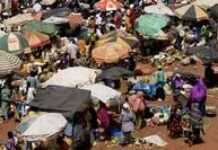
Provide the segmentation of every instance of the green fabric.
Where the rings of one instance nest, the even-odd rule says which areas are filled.
[[[26,31],[31,31],[44,33],[49,35],[54,36],[58,34],[58,29],[55,25],[41,22],[39,21],[32,21],[28,22],[28,23],[24,25],[23,30]]]
[[[135,26],[135,30],[140,33],[144,35],[145,36],[154,37],[160,32],[162,28],[166,26],[169,20],[168,18],[164,16],[151,14],[152,15],[143,15],[138,18]]]
[[[27,40],[20,34],[18,33],[11,33],[4,35],[0,40],[0,50],[3,50],[10,53],[20,53],[25,49],[29,47]],[[9,49],[8,44],[9,43],[8,38],[10,34],[15,34],[17,36],[19,43],[19,49]]]

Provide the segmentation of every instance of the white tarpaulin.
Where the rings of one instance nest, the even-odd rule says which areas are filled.
[[[97,70],[84,67],[72,67],[62,70],[59,71],[55,74],[47,81],[41,86],[46,87],[52,85],[68,87],[81,87],[86,85],[93,84],[95,81],[96,76],[97,76],[99,72],[100,74],[100,70]]]
[[[91,92],[91,96],[94,98],[96,98],[104,103],[109,104],[111,104],[113,99],[114,101],[114,102],[118,104],[119,102],[120,96],[121,98],[121,93],[118,91],[111,88],[100,83],[96,83],[98,84],[88,85],[81,88],[82,89],[90,90]]]
[[[158,146],[163,147],[167,145],[167,144],[162,138],[157,135],[152,135],[148,136],[144,138],[143,137],[143,141],[147,142],[148,143],[154,144]]]
[[[38,116],[35,116],[27,119],[20,123],[21,124],[17,127],[17,131],[20,132],[22,138],[28,141],[33,141],[42,140],[54,135],[62,131],[63,130],[67,123],[67,121],[63,115],[58,113],[46,113]]]
[[[146,13],[152,13],[160,15],[162,15],[175,16],[175,14],[170,8],[166,6],[162,3],[158,3],[158,4],[145,7],[144,10]]]
[[[60,17],[56,17],[52,16],[42,21],[45,23],[58,24],[64,24],[69,22],[69,19]]]

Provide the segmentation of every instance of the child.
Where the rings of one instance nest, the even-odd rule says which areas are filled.
[[[182,126],[184,139],[184,141],[188,143],[191,142],[192,128],[191,129],[190,114],[189,113],[185,113],[184,115],[183,113],[182,120],[182,124],[181,122]]]
[[[180,112],[181,110],[180,105],[176,105],[172,108],[171,112],[170,117],[168,121],[167,128],[169,131],[169,136],[173,138],[181,137],[180,136],[182,132],[181,119],[181,112]]]

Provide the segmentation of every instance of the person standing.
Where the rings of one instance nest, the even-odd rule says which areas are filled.
[[[188,106],[191,110],[192,105],[195,103],[197,103],[202,114],[203,116],[206,112],[205,111],[205,105],[207,97],[207,89],[202,79],[193,79],[193,87],[190,92],[188,104]]]
[[[9,131],[8,134],[8,139],[6,145],[6,149],[9,150],[16,150],[17,148],[16,147],[17,143],[17,139],[11,131]]]
[[[9,87],[8,83],[5,83],[4,87],[1,89],[1,109],[2,113],[1,111],[2,114],[1,114],[3,118],[4,119],[8,119],[8,113],[10,109],[11,92],[11,91]]]
[[[124,145],[134,142],[133,141],[132,133],[134,130],[134,115],[132,111],[131,112],[130,107],[128,103],[124,103],[123,106],[120,118],[121,122],[121,128],[124,135],[124,137],[123,141],[119,144]]]
[[[161,101],[165,99],[165,94],[164,87],[166,83],[166,76],[164,71],[162,67],[160,66],[158,66],[158,70],[155,72],[154,77],[154,82],[157,88],[156,91],[156,99],[159,101]]]

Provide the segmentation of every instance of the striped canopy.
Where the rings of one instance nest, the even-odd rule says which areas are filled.
[[[0,77],[2,77],[8,74],[9,74],[16,69],[20,67],[21,63],[21,60],[16,56],[6,52],[2,51],[0,51],[0,67],[1,65],[0,70]]]
[[[29,46],[29,45],[26,39],[19,33],[10,33],[5,35],[1,38],[0,39],[0,50],[2,50],[10,53],[17,54],[18,54],[30,49]]]
[[[199,21],[208,20],[208,18],[209,18],[207,14],[204,10],[199,7],[195,5],[189,5],[176,9],[176,13],[178,16],[179,17],[184,20],[193,21]]]
[[[96,63],[100,64],[107,63],[116,63],[120,60],[127,58],[129,55],[130,50],[131,52],[131,47],[127,44],[121,41],[119,42],[113,42],[107,43],[104,45],[98,47],[92,50],[92,56],[96,62]]]
[[[50,39],[48,35],[42,33],[36,32],[25,32],[24,35],[28,42],[31,48],[35,48],[43,46],[49,43],[50,43]]]

